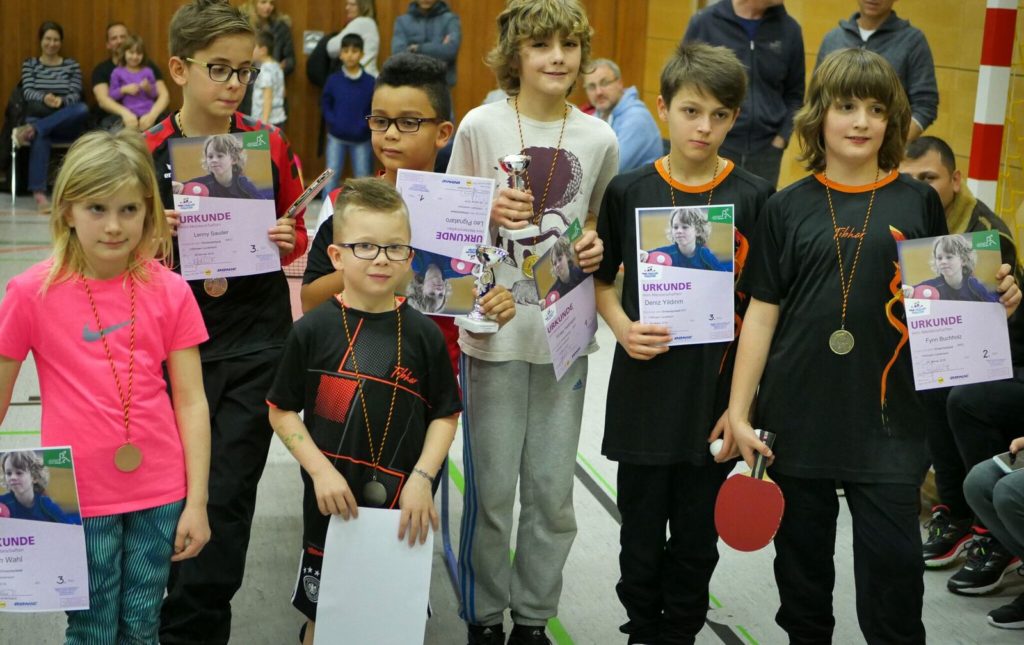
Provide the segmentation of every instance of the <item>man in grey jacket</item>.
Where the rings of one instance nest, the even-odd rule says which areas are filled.
[[[860,10],[826,34],[819,49],[816,66],[830,53],[845,48],[864,48],[882,55],[893,67],[901,80],[911,105],[912,117],[908,142],[917,138],[936,119],[939,100],[932,54],[922,31],[910,25],[909,21],[899,18],[892,8],[896,0],[857,0]]]
[[[447,64],[447,81],[450,88],[456,84],[456,60],[461,42],[461,28],[459,16],[451,11],[446,2],[442,0],[412,0],[406,13],[398,16],[395,20],[391,48],[392,55],[402,52],[414,52],[430,56]]]

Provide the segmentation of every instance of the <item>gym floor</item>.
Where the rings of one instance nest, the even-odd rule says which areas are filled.
[[[600,453],[606,391],[614,338],[602,322],[597,335],[601,348],[590,360],[587,400],[576,467],[575,506],[579,531],[564,573],[564,585],[558,619],[550,622],[548,632],[554,644],[609,644],[626,642],[617,629],[626,619],[613,590],[618,577],[618,524],[615,503],[616,464],[603,458]],[[301,486],[297,464],[275,439],[260,487],[245,580],[234,602],[233,643],[248,645],[295,643],[301,618],[290,604],[300,546],[301,518]],[[720,563],[712,581],[707,624],[696,641],[703,644],[786,643],[785,633],[773,622],[779,599],[772,574],[773,547],[751,554],[737,552],[722,544]],[[1003,588],[986,597],[961,597],[947,592],[945,581],[957,568],[926,572],[924,619],[931,643],[1020,643],[1020,633],[992,628],[986,621],[986,613],[1024,592],[1024,578],[1008,573]],[[31,197],[19,197],[13,207],[5,195],[0,210],[0,283],[5,284],[10,278],[47,256],[50,248],[48,218],[36,214]],[[14,391],[13,402],[0,428],[0,450],[39,445],[40,412],[37,377],[30,358],[25,365]],[[450,645],[465,642],[465,629],[457,614],[457,600],[445,564],[443,541],[437,538],[430,596],[434,614],[427,624],[425,643]],[[862,643],[855,612],[850,519],[846,511],[840,513],[836,558],[837,582],[834,597],[837,643]],[[61,643],[65,619],[63,614],[1,614],[0,629],[5,643]],[[454,553],[458,553],[458,527],[462,504],[461,437],[457,436],[452,448],[449,473],[449,513]],[[299,281],[291,280],[295,297]]]

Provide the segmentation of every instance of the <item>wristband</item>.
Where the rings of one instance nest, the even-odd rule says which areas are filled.
[[[414,474],[418,474],[423,477],[427,479],[432,485],[434,481],[434,477],[429,474],[424,470],[414,466],[413,471]]]

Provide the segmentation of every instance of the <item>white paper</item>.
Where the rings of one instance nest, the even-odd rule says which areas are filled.
[[[58,506],[65,522],[18,519],[18,506],[9,497],[13,493],[0,485],[0,500],[8,501],[0,511],[0,612],[34,612],[80,610],[89,608],[88,574],[84,532],[79,515],[78,498],[70,447],[54,448],[30,448],[0,452],[0,456],[12,452],[32,451],[39,455],[52,477],[47,491],[49,500]],[[52,496],[58,488],[63,491],[59,502]],[[41,501],[35,499],[32,505],[24,508],[32,508]]]
[[[346,521],[337,516],[332,516],[327,533],[318,599],[315,645],[332,645],[339,642],[381,645],[411,645],[424,642],[433,552],[433,531],[429,532],[427,542],[410,547],[406,540],[399,541],[397,537],[401,511],[396,510],[361,508],[357,519]]]
[[[403,198],[409,211],[412,230],[411,244],[414,248],[453,258],[473,258],[463,253],[466,247],[486,243],[486,239],[495,184],[493,179],[453,175],[400,169],[397,174],[396,188]]]

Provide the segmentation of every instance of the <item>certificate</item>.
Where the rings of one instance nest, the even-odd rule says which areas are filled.
[[[495,180],[399,169],[396,188],[402,195],[410,214],[412,234],[411,243],[415,250],[409,281],[400,288],[411,306],[424,313],[443,316],[457,316],[469,313],[473,307],[475,279],[471,274],[476,258],[469,250],[486,241]]]
[[[648,208],[636,209],[636,230],[640,321],[646,324],[667,325],[672,337],[669,346],[731,341],[734,337],[734,206],[730,205]]]
[[[537,285],[538,294],[545,294],[541,300],[542,317],[556,378],[560,380],[573,362],[585,352],[597,331],[596,308],[593,278],[581,269],[574,245],[583,232],[576,219],[555,242],[551,249],[534,264],[534,274]]]
[[[316,645],[328,645],[338,642],[339,634],[344,634],[345,643],[373,643],[379,645],[408,645],[424,642],[433,552],[433,531],[428,532],[427,543],[409,546],[407,541],[397,539],[401,511],[359,507],[359,517],[345,521],[336,515],[331,517],[326,539],[317,605]]]
[[[35,448],[0,452],[0,461],[14,476],[5,478],[6,485],[0,485],[0,611],[19,612],[37,612],[89,609],[89,587],[84,532],[81,522],[71,447],[54,448]]]
[[[269,239],[267,231],[276,224],[276,215],[268,138],[264,131],[170,140],[174,207],[179,212],[178,243],[182,276],[188,280],[233,277],[265,273],[281,270],[279,248]]]
[[[1011,378],[1013,374],[1006,311],[998,299],[994,277],[1001,263],[999,234],[993,230],[903,241],[898,243],[905,309],[916,390],[923,390]]]

